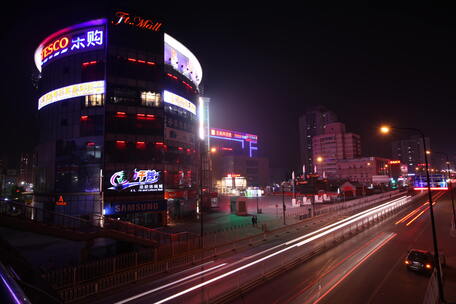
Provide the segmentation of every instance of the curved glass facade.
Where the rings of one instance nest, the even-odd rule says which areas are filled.
[[[37,105],[40,124],[40,143],[37,148],[37,171],[35,185],[35,203],[58,212],[74,215],[104,214],[147,226],[158,226],[166,223],[169,208],[172,217],[195,211],[198,171],[197,108],[202,71],[199,63],[193,54],[174,39],[170,47],[161,23],[152,23],[148,25],[136,17],[137,23],[127,22],[116,13],[109,18],[90,21],[69,27],[49,36],[40,44],[35,53],[35,62],[41,73],[37,98]],[[170,49],[173,54],[178,53],[177,60],[171,64],[166,62],[165,56]],[[55,201],[61,194],[68,204],[64,206],[56,206]]]

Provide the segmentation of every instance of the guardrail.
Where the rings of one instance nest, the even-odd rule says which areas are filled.
[[[89,239],[103,236],[124,239],[128,239],[133,242],[138,241],[146,242],[148,244],[155,245],[160,243],[165,244],[170,244],[174,241],[178,242],[187,239],[186,234],[170,234],[153,229],[105,217],[94,215],[89,219],[62,214],[41,208],[25,204],[7,201],[0,201],[0,216],[2,216],[5,222],[8,220],[13,224],[29,224],[33,223],[41,225],[41,227],[46,227],[48,232],[54,231],[60,235],[69,238],[73,237],[79,239]],[[71,231],[73,234],[63,233],[62,228],[66,232]]]

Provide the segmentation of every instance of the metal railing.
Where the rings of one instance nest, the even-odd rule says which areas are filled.
[[[163,273],[181,269],[191,264],[199,263],[236,252],[260,244],[264,244],[265,240],[277,238],[280,233],[286,234],[292,231],[302,233],[301,229],[314,229],[320,226],[314,222],[303,221],[299,223],[271,231],[218,246],[192,250],[188,253],[163,260],[158,259],[160,248],[155,248],[145,253],[139,252],[111,258],[82,266],[68,268],[64,271],[60,270],[47,273],[45,277],[59,292],[65,301],[71,301],[82,298],[129,283],[159,275]],[[384,210],[380,215],[375,215],[357,222],[342,230],[330,234],[335,239],[345,237],[346,233],[351,233],[378,221],[382,218],[396,213],[399,209],[391,209]],[[195,239],[194,245],[187,243],[187,247],[198,248],[199,240]],[[324,221],[320,221],[320,225],[324,225]]]
[[[170,234],[153,229],[97,215],[91,215],[90,219],[62,214],[41,208],[25,204],[7,201],[0,201],[0,216],[14,220],[18,220],[27,223],[34,223],[50,229],[55,229],[69,231],[84,237],[88,239],[101,236],[106,236],[115,238],[122,236],[128,238],[132,241],[138,240],[151,241],[151,244],[160,244],[158,243],[169,244],[175,240],[179,240],[184,237],[182,234]],[[73,235],[66,235],[70,237]]]

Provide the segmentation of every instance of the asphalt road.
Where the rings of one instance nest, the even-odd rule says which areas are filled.
[[[424,204],[428,196],[424,196],[420,203],[415,203],[413,208],[408,208],[395,216],[355,236],[322,254],[267,282],[234,301],[233,303],[356,303],[364,304],[369,303],[422,303],[429,279],[427,276],[407,270],[404,264],[405,257],[409,249],[415,248],[433,251],[431,228],[429,211]],[[448,194],[436,192],[434,196],[437,202],[434,207],[439,245],[439,250],[445,252],[448,257],[456,255],[454,241],[450,236],[451,214],[451,205]],[[450,297],[451,292],[447,289],[447,301],[456,301]],[[414,213],[410,215],[410,211],[419,207]]]
[[[277,266],[283,264],[284,258],[305,256],[327,240],[323,238],[310,241],[309,231],[297,231],[288,237],[281,237],[273,241],[227,258],[215,261],[174,274],[160,280],[155,280],[113,291],[111,295],[106,295],[99,301],[90,301],[94,303],[199,303],[204,302],[223,292],[239,286],[245,282],[267,272]],[[355,265],[357,260],[363,259],[376,250],[382,250],[381,246],[385,246],[395,238],[392,233],[381,232],[374,235],[376,229],[380,232],[380,228],[370,228],[368,231],[352,238],[333,249],[297,267],[278,279],[273,280],[254,290],[243,299],[253,303],[260,301],[264,303],[281,302],[283,297],[299,290],[298,286],[300,286],[315,275],[325,275],[328,282],[339,278],[327,276],[331,274],[337,274],[341,268],[349,269]],[[340,263],[336,258],[362,244],[362,235],[373,238],[371,242]],[[276,285],[284,288],[280,293]],[[410,206],[418,204],[410,202]],[[341,221],[349,221],[348,217]],[[315,226],[312,231],[320,228]],[[290,301],[286,298],[285,303]],[[302,301],[297,297],[298,302]]]

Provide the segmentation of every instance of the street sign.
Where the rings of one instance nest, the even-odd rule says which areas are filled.
[[[66,206],[67,204],[66,200],[65,202],[62,195],[61,194],[57,202],[56,203],[57,206]]]

